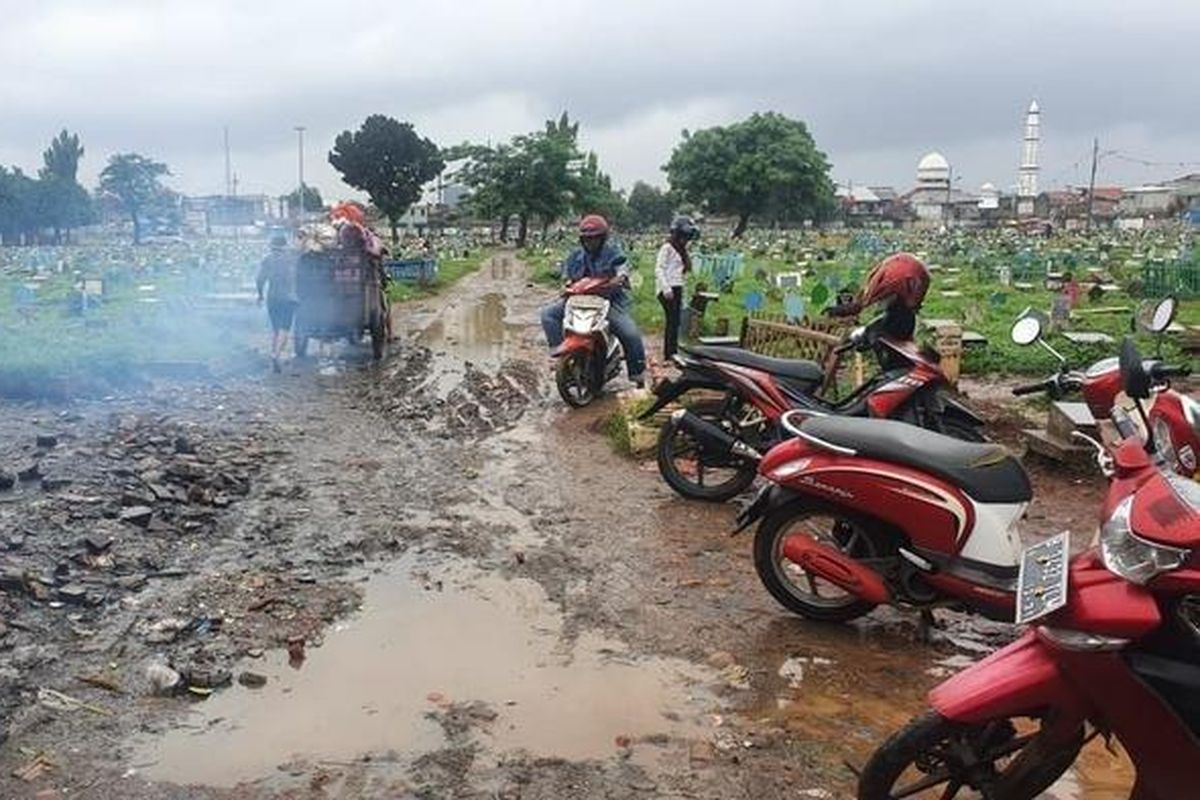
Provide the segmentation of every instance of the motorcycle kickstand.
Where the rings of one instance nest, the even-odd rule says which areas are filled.
[[[917,643],[926,645],[932,643],[932,631],[942,627],[933,615],[933,610],[929,608],[922,608],[919,612],[919,618],[917,628],[916,637]]]

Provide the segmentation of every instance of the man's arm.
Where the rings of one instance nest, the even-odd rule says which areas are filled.
[[[263,290],[268,278],[268,259],[264,259],[261,264],[256,276],[256,284],[258,299],[260,302],[263,298]]]

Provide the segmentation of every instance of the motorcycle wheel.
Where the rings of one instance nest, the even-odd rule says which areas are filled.
[[[1034,718],[1001,718],[978,724],[953,723],[932,710],[912,721],[878,748],[865,765],[859,779],[857,800],[892,800],[896,798],[937,798],[982,797],[986,800],[1024,800],[1034,798],[1053,785],[1075,760],[1084,742],[1082,726],[1068,743],[1052,747],[1042,733],[1042,720]]]
[[[835,547],[853,558],[877,558],[883,556],[885,536],[879,530],[879,524],[868,518],[854,518],[835,508],[802,498],[783,505],[764,518],[756,531],[753,550],[756,570],[764,586],[777,601],[791,612],[809,619],[826,622],[847,622],[869,613],[875,606],[816,576],[811,575],[782,555],[783,544],[790,535],[806,535]]]
[[[705,468],[702,462],[697,444],[678,429],[673,419],[668,419],[660,430],[657,448],[657,458],[660,473],[667,484],[676,492],[686,498],[711,502],[725,502],[744,492],[753,482],[757,474],[757,464],[750,462],[742,462],[734,468],[718,468],[720,474],[727,477],[713,484],[705,485]],[[736,424],[724,415],[724,402],[719,400],[700,402],[690,407],[691,411],[706,420],[718,424]],[[689,475],[679,462],[691,453],[696,475]]]
[[[596,398],[597,394],[592,375],[592,366],[588,357],[581,353],[576,352],[560,360],[556,372],[556,383],[560,396],[570,407],[579,408],[587,406]]]

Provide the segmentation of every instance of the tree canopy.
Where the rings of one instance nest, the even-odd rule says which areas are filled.
[[[642,181],[637,181],[629,193],[628,202],[631,224],[635,229],[642,230],[653,228],[664,228],[671,223],[675,204],[669,194]]]
[[[389,221],[393,243],[398,239],[397,225],[399,220],[410,207],[420,199],[423,186],[438,176],[445,166],[438,146],[428,139],[418,135],[411,124],[399,122],[393,118],[377,114],[368,117],[358,131],[344,131],[336,137],[334,147],[328,156],[329,163],[339,171],[347,184],[367,193],[375,206]]]
[[[739,123],[684,134],[665,168],[673,191],[711,213],[732,214],[738,218],[734,236],[742,235],[751,216],[764,215],[776,221],[821,219],[834,207],[834,187],[829,177],[830,165],[824,153],[819,150],[804,123],[773,112],[755,114]]]
[[[165,196],[166,190],[159,179],[170,174],[168,166],[136,153],[111,155],[107,165],[100,175],[100,192],[117,200],[130,217],[133,224],[134,243],[139,244],[141,240],[141,214]]]
[[[471,208],[479,216],[500,220],[502,238],[506,238],[510,219],[518,222],[517,243],[522,246],[526,243],[530,222],[539,221],[544,229],[571,214],[602,213],[621,224],[627,215],[624,199],[612,188],[610,178],[601,171],[595,153],[582,153],[577,145],[579,126],[565,112],[559,119],[547,121],[543,130],[517,136],[509,142],[494,146],[463,145],[448,151],[451,157],[466,158],[468,162],[459,173],[460,180],[472,190]]]
[[[305,184],[303,188],[303,202],[301,212],[314,212],[319,211],[325,206],[321,193],[316,187]],[[286,203],[289,214],[295,213],[300,204],[300,187],[280,198]]]
[[[60,240],[61,233],[89,223],[93,217],[91,199],[87,192],[77,181],[78,165],[85,151],[78,136],[63,129],[52,141],[43,154],[43,166],[39,172],[38,205],[39,224],[54,228],[56,241]]]

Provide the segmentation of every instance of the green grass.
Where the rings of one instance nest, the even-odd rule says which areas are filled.
[[[1079,235],[1055,240],[1005,240],[998,234],[987,232],[928,241],[917,234],[892,233],[884,252],[910,248],[938,267],[920,318],[952,319],[987,338],[988,345],[966,349],[963,366],[965,373],[1045,374],[1057,368],[1056,360],[1041,347],[1018,347],[1009,340],[1010,325],[1026,307],[1049,313],[1056,293],[1046,290],[1040,280],[1028,280],[1036,286],[1028,291],[1003,286],[993,277],[996,264],[1052,261],[1054,269],[1071,271],[1086,290],[1087,267],[1104,267],[1122,288],[1093,304],[1085,294],[1075,310],[1085,312],[1071,320],[1071,330],[1106,332],[1117,340],[1130,331],[1131,313],[1086,315],[1087,309],[1103,306],[1138,306],[1138,261],[1155,252],[1154,240],[1117,239],[1115,246]],[[807,270],[800,291],[810,314],[814,312],[808,295],[814,286],[830,277],[836,286],[859,285],[877,257],[852,245],[849,234],[809,234],[798,243],[779,248],[762,242],[768,234],[760,231],[760,239],[727,246],[707,242],[710,252],[747,251],[744,273],[705,313],[705,328],[713,333],[719,319],[728,319],[730,334],[736,334],[746,313],[743,300],[750,291],[761,291],[765,298],[764,312],[783,313],[784,292],[757,278],[760,272],[769,277],[778,272]],[[634,269],[633,315],[644,332],[661,332],[665,317],[655,295],[653,268],[659,240],[649,237],[624,242]],[[1076,346],[1054,333],[1047,340],[1077,367],[1116,353],[1115,345]],[[535,283],[557,285],[557,264],[566,252],[529,249],[521,256],[532,265]],[[1200,325],[1200,301],[1182,301],[1177,321],[1187,325]],[[1174,339],[1168,336],[1162,352],[1167,359],[1182,358]],[[1146,354],[1155,351],[1153,338],[1138,333],[1139,345]],[[693,275],[688,278],[688,298],[703,279]],[[944,297],[942,290],[960,291],[962,297]]]
[[[438,259],[438,274],[435,280],[426,284],[414,284],[391,282],[388,287],[388,298],[394,302],[402,302],[436,295],[453,285],[462,278],[479,270],[492,254],[489,249],[463,258]]]

